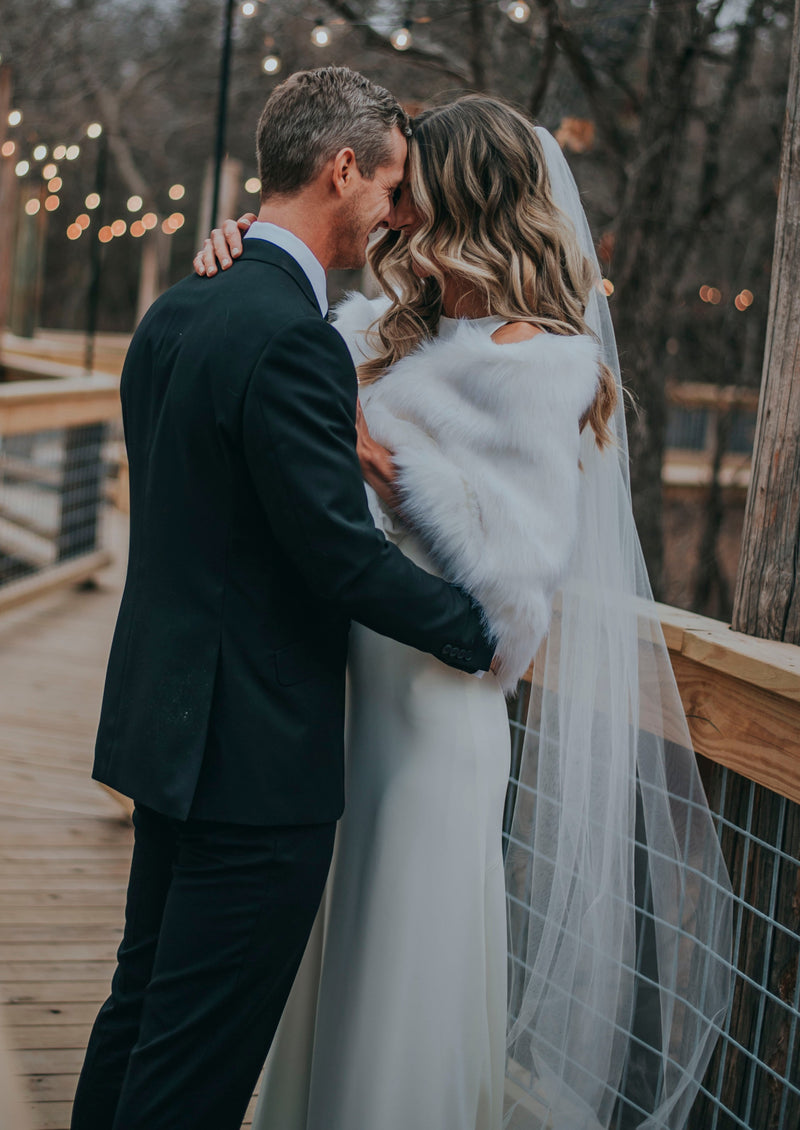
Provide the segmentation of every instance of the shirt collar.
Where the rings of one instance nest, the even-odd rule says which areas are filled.
[[[294,259],[307,277],[313,290],[323,317],[327,315],[328,306],[325,270],[308,246],[297,236],[288,230],[269,222],[254,221],[243,238],[258,238],[278,246]]]

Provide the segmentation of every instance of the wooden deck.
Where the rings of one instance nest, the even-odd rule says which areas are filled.
[[[67,1130],[75,1087],[91,1025],[100,1003],[105,999],[121,934],[126,881],[132,842],[132,829],[120,805],[90,778],[91,758],[107,654],[120,595],[124,546],[115,565],[100,575],[96,591],[65,590],[0,617],[0,997],[7,1034],[31,1102],[34,1130]],[[125,532],[117,526],[115,541]]]

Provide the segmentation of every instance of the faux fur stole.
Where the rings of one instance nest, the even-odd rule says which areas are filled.
[[[548,630],[554,595],[565,579],[576,534],[579,486],[579,419],[595,397],[599,374],[599,347],[590,336],[539,335],[523,343],[495,344],[486,327],[465,321],[448,338],[425,343],[377,381],[361,389],[361,403],[372,436],[392,451],[398,472],[404,519],[419,533],[446,578],[461,585],[481,603],[501,660],[498,676],[506,693],[512,693]],[[370,353],[364,333],[387,303],[354,295],[339,306],[335,323],[358,366]]]

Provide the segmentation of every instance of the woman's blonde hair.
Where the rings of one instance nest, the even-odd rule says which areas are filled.
[[[442,295],[446,276],[461,279],[491,314],[528,323],[563,336],[589,332],[583,317],[592,286],[601,285],[594,266],[582,253],[571,224],[553,203],[544,154],[532,123],[516,109],[494,98],[471,94],[445,106],[425,111],[415,120],[409,150],[409,182],[412,198],[424,221],[409,240],[402,232],[389,231],[374,245],[370,255],[372,269],[393,302],[371,329],[379,354],[359,367],[360,381],[370,384],[420,343],[435,336],[442,311]],[[614,375],[602,364],[598,394],[580,424],[590,423],[600,448],[612,439],[607,423],[617,399]],[[417,263],[428,276],[420,279],[411,266]]]

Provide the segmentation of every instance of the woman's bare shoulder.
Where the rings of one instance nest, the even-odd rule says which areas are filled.
[[[544,333],[542,329],[527,322],[508,322],[493,332],[492,340],[499,344],[510,344],[529,340],[538,335]]]

